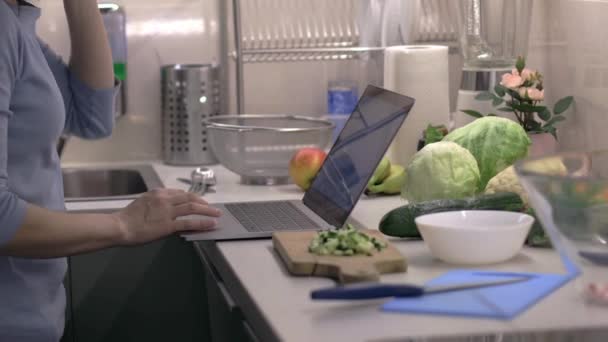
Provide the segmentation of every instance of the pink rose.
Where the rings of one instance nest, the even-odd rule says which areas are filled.
[[[530,99],[536,101],[540,101],[544,100],[544,90],[539,90],[535,88],[529,88],[527,94]]]
[[[527,98],[527,92],[529,88],[523,87],[521,88],[519,88],[518,91],[519,95],[523,98]]]
[[[540,101],[544,100],[544,90],[539,90],[535,88],[527,88],[523,87],[525,88],[521,88],[518,90],[519,94],[522,98],[526,98],[535,101]]]
[[[522,70],[521,75],[524,81],[531,81],[536,73],[537,72],[526,68]]]
[[[519,87],[523,84],[524,81],[522,77],[518,75],[506,73],[502,75],[502,79],[500,83],[503,86],[510,89],[515,89]]]
[[[512,69],[512,74],[517,76],[521,76],[524,82],[527,81],[532,81],[535,79],[537,71],[526,68],[524,68],[520,74],[517,69]]]

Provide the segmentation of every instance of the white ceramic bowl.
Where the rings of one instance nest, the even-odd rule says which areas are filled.
[[[418,228],[425,242],[434,256],[444,262],[457,264],[476,265],[496,263],[508,260],[516,255],[521,249],[534,220],[532,216],[516,212],[498,211],[472,210],[470,211],[454,211],[431,214],[420,216],[415,219]]]

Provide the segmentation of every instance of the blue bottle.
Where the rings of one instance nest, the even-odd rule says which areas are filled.
[[[358,90],[355,81],[330,81],[328,85],[327,100],[327,107],[329,120],[335,124],[335,128],[332,135],[332,142],[336,139],[348,118],[356,106],[358,99]]]

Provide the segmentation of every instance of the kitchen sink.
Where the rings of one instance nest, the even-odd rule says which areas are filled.
[[[67,168],[62,169],[63,182],[64,186],[64,194],[66,202],[71,201],[102,200],[108,200],[131,199],[135,198],[140,194],[152,189],[163,187],[162,182],[151,165],[134,165],[133,166],[110,168],[93,168],[89,167]]]

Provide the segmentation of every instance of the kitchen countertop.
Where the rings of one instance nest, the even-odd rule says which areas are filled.
[[[458,336],[486,335],[495,337],[501,334],[533,334],[545,330],[566,330],[575,331],[608,327],[608,308],[586,305],[576,292],[576,282],[569,283],[511,321],[462,318],[443,316],[386,313],[379,311],[380,300],[357,302],[314,302],[309,299],[309,294],[312,289],[334,285],[330,279],[290,276],[274,251],[270,240],[248,240],[215,243],[213,247],[219,254],[238,283],[242,293],[255,308],[242,307],[246,318],[255,321],[263,320],[273,336],[286,341],[390,340]],[[247,186],[239,184],[239,177],[220,166],[212,166],[218,177],[216,192],[204,196],[210,204],[231,201],[294,199],[301,198],[303,194],[295,185],[275,186]],[[432,258],[423,242],[398,239],[390,240],[407,258],[409,268],[407,273],[387,275],[382,276],[382,281],[393,282],[408,282],[421,284],[453,267]],[[564,273],[559,257],[551,250],[526,248],[518,256],[508,262],[491,266],[492,270],[528,272]],[[402,203],[398,196],[367,199],[364,195],[351,215],[368,228],[375,229],[383,214]],[[157,162],[151,162],[166,187],[186,189],[187,185],[177,181],[176,177],[188,177],[192,167],[173,167]],[[126,206],[130,201],[105,201],[101,202],[77,202],[67,203],[68,209],[73,210],[118,208]],[[600,333],[598,341],[607,339],[608,334]],[[263,317],[246,317],[255,314]],[[65,166],[80,166],[75,163]],[[556,338],[547,337],[551,342]]]

